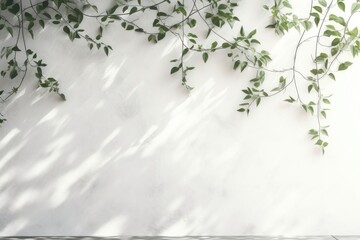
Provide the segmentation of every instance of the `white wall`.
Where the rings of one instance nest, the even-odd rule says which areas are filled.
[[[331,126],[330,145],[324,157],[310,141],[306,131],[317,123],[301,110],[282,101],[288,94],[267,100],[248,117],[235,111],[242,98],[241,90],[251,75],[251,71],[241,74],[234,72],[221,54],[211,58],[206,65],[201,64],[200,56],[193,56],[198,68],[190,76],[190,85],[196,87],[190,95],[181,87],[178,76],[169,76],[170,60],[179,54],[178,45],[172,38],[153,46],[141,35],[121,31],[114,26],[107,33],[107,39],[115,50],[108,58],[102,52],[90,52],[80,43],[69,43],[58,29],[47,28],[32,45],[49,65],[47,73],[58,78],[68,101],[62,103],[57,97],[35,89],[36,82],[29,76],[24,87],[17,96],[10,101],[5,110],[8,121],[0,130],[0,235],[235,235],[254,234],[258,235],[295,234],[360,234],[360,143],[359,72],[359,61],[348,71],[338,75],[338,81],[327,86],[327,90],[333,93],[329,122]],[[274,57],[271,67],[286,66],[291,58],[292,47],[298,37],[297,32],[280,38],[266,29],[262,35],[265,48],[270,49]],[[254,3],[250,0],[244,0],[239,11],[243,22],[254,27],[263,27],[269,21],[260,6],[265,2]]]

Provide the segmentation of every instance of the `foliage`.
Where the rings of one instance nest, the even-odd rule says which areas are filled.
[[[356,57],[359,53],[360,49],[360,39],[358,27],[351,28],[351,21],[354,15],[360,11],[360,0],[346,2],[343,0],[323,0],[311,1],[309,13],[307,19],[300,19],[295,15],[290,12],[284,13],[283,8],[292,9],[288,0],[275,0],[273,6],[265,6],[264,8],[272,12],[273,23],[270,27],[274,28],[278,34],[284,34],[292,28],[296,28],[300,33],[299,41],[296,46],[292,68],[289,70],[293,73],[291,79],[288,83],[284,77],[280,77],[278,87],[270,91],[275,92],[268,96],[272,96],[287,89],[290,85],[294,85],[296,92],[296,97],[291,96],[284,101],[291,103],[297,103],[301,105],[305,112],[315,115],[317,122],[317,126],[309,130],[309,134],[316,144],[321,147],[323,153],[328,144],[325,139],[328,135],[328,125],[324,124],[329,110],[327,106],[330,102],[331,95],[324,95],[325,90],[322,86],[325,80],[336,80],[335,72],[346,70],[353,62],[345,60],[340,61],[340,56],[349,57],[347,52],[351,52],[352,57]],[[315,46],[312,55],[313,67],[307,74],[297,71],[297,57],[300,45],[309,40],[313,41]],[[299,89],[297,81],[302,80],[307,82],[307,90]],[[309,101],[302,100],[305,94],[314,99]],[[315,36],[305,37],[315,31]],[[299,29],[302,25],[303,30]]]
[[[163,0],[153,1],[131,0],[117,0],[105,11],[100,11],[96,1],[92,3],[87,0],[45,0],[34,1],[2,0],[0,6],[0,33],[10,35],[13,44],[1,48],[1,61],[6,63],[6,68],[1,71],[2,80],[14,83],[11,89],[0,89],[1,102],[5,102],[20,89],[30,69],[34,68],[38,86],[59,95],[65,101],[65,96],[60,90],[59,80],[45,75],[46,64],[38,55],[35,49],[29,49],[27,42],[29,38],[36,39],[39,29],[52,25],[59,26],[71,41],[81,40],[86,42],[90,50],[95,49],[102,50],[107,56],[113,48],[102,41],[103,33],[108,25],[117,23],[126,31],[134,31],[145,35],[149,42],[156,43],[170,36],[177,38],[181,44],[181,52],[178,58],[170,60],[173,64],[169,74],[178,74],[184,87],[190,91],[193,88],[189,85],[188,74],[196,67],[188,65],[186,58],[191,53],[199,54],[205,64],[214,52],[224,52],[229,59],[234,70],[241,72],[248,68],[254,70],[254,77],[250,79],[246,88],[242,90],[245,98],[237,111],[249,114],[252,108],[259,105],[262,99],[282,93],[291,86],[295,87],[297,96],[290,96],[285,101],[299,104],[307,112],[315,116],[317,120],[317,126],[308,132],[323,151],[328,144],[324,137],[328,135],[327,127],[322,123],[327,116],[330,95],[323,95],[322,82],[328,79],[335,80],[335,72],[345,70],[352,64],[349,60],[338,63],[339,56],[350,50],[353,57],[359,55],[360,47],[358,28],[350,28],[350,22],[354,14],[360,11],[360,0],[355,1],[350,5],[343,0],[309,0],[311,4],[308,16],[301,18],[292,13],[292,6],[289,0],[274,0],[263,8],[270,14],[272,21],[266,28],[274,29],[277,34],[282,35],[294,29],[301,34],[297,43],[291,68],[278,70],[266,68],[271,59],[270,53],[260,48],[260,42],[256,37],[257,29],[250,29],[242,25],[235,11],[238,6],[238,0]],[[307,73],[300,72],[297,67],[297,56],[302,43],[313,40],[315,44],[313,54],[313,68]],[[264,84],[268,73],[277,73],[280,79],[272,89],[265,88]],[[97,20],[97,32],[93,37],[83,23],[90,19]],[[308,86],[306,90],[299,89],[297,82],[301,80],[306,82]],[[304,94],[314,99],[307,102],[302,99]],[[230,38],[226,37],[222,29],[233,34]],[[143,23],[143,19],[152,23],[150,27]],[[5,121],[4,117],[0,117],[0,125]],[[315,36],[306,37],[315,30]]]

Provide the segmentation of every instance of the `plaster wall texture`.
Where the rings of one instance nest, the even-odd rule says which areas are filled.
[[[102,236],[125,235],[277,235],[360,234],[360,101],[358,97],[360,61],[356,61],[348,71],[337,75],[338,81],[327,84],[327,92],[333,93],[329,123],[331,127],[330,144],[324,157],[310,141],[306,132],[316,124],[315,119],[305,114],[301,110],[282,101],[291,91],[263,102],[248,118],[235,111],[242,98],[241,90],[252,75],[251,70],[241,74],[233,71],[225,56],[217,54],[204,66],[199,56],[192,57],[198,68],[190,75],[190,85],[196,88],[190,94],[181,86],[178,76],[169,76],[170,60],[179,55],[179,43],[170,38],[155,45],[147,43],[146,38],[138,34],[121,31],[115,26],[107,30],[106,39],[115,49],[107,58],[102,52],[90,52],[81,42],[69,43],[59,29],[49,27],[40,33],[37,41],[30,43],[48,64],[47,73],[59,79],[68,100],[62,103],[57,97],[35,89],[35,82],[29,75],[24,87],[7,105],[5,111],[8,121],[0,131],[0,235],[93,235]],[[289,66],[298,35],[295,31],[280,38],[269,30],[259,31],[264,48],[271,50],[274,60],[271,66]],[[267,1],[242,0],[239,14],[242,22],[251,28],[267,26],[269,19],[260,7]],[[306,13],[309,3],[298,1],[295,8]],[[300,58],[299,65],[305,68],[309,61]],[[310,43],[302,51],[312,48]]]

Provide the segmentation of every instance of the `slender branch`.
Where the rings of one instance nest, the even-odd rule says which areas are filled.
[[[22,1],[20,1],[20,5],[21,19],[18,16],[20,23],[19,21],[20,28],[18,29],[22,31],[19,31],[19,35],[17,41],[18,42],[20,34],[21,33],[22,38],[25,51],[25,52],[27,51],[25,39],[24,28],[24,20],[23,22],[24,13],[23,8]],[[26,61],[25,59],[24,65],[25,69],[22,77],[20,82],[11,92],[4,100],[5,101],[7,101],[12,95],[16,93],[23,83],[24,80],[27,74],[28,68],[27,64],[29,62],[27,54],[26,55]]]
[[[316,74],[316,82],[318,89],[317,88],[318,95],[317,108],[317,112],[318,132],[318,139],[321,139],[321,123],[320,116],[321,108],[322,92],[321,90],[320,79],[318,74]],[[333,5],[333,0],[331,0],[330,4],[329,5],[326,10],[325,15],[324,13],[324,18],[321,22],[318,30],[315,47],[315,57],[319,56],[318,55],[318,51],[319,41],[323,25],[324,25],[325,21],[326,18],[331,8],[332,3]],[[318,73],[318,61],[315,61],[315,65],[316,73]]]

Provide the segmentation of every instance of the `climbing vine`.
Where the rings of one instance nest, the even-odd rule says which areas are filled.
[[[335,80],[335,72],[345,70],[352,64],[350,60],[340,61],[340,55],[346,58],[358,56],[360,49],[360,41],[357,27],[350,27],[354,15],[360,11],[360,1],[328,0],[309,0],[309,11],[307,16],[299,17],[293,13],[291,2],[287,0],[269,0],[267,5],[263,6],[271,18],[271,22],[262,29],[250,29],[241,23],[241,19],[236,13],[239,0],[155,0],[151,1],[133,0],[115,0],[107,10],[101,10],[96,1],[81,0],[2,0],[0,4],[0,33],[9,35],[11,40],[9,44],[1,46],[1,65],[6,67],[1,70],[2,84],[0,91],[0,99],[4,105],[22,86],[25,80],[37,79],[38,86],[58,95],[61,99],[66,100],[65,94],[61,92],[59,80],[46,74],[46,63],[36,51],[28,46],[29,39],[36,39],[39,29],[43,29],[50,25],[59,26],[70,41],[84,41],[90,50],[101,50],[107,55],[113,50],[110,44],[103,41],[102,37],[109,24],[117,24],[123,31],[134,31],[145,36],[149,42],[156,43],[168,37],[174,37],[179,40],[181,48],[179,56],[174,59],[169,59],[173,65],[169,70],[170,74],[178,75],[182,84],[187,90],[192,91],[190,73],[196,68],[188,62],[189,53],[199,54],[205,64],[214,52],[223,52],[229,59],[229,63],[235,71],[243,72],[247,68],[254,73],[254,77],[249,80],[246,88],[241,90],[244,95],[243,101],[238,110],[247,114],[263,100],[284,92],[291,87],[295,88],[296,94],[285,99],[288,103],[297,104],[316,119],[316,126],[308,131],[310,136],[323,151],[327,146],[328,127],[325,122],[331,95],[326,95],[321,83],[328,80]],[[272,60],[269,52],[261,48],[261,43],[257,36],[257,31],[268,31],[272,29],[280,36],[292,31],[298,31],[299,35],[291,67],[287,69],[270,69],[267,64]],[[313,67],[307,72],[299,72],[297,58],[303,44],[310,41],[314,42],[313,52],[309,53]],[[264,85],[268,73],[277,73],[278,81],[269,83],[274,86],[268,90]],[[84,23],[91,19],[96,21],[97,34],[90,35]],[[36,71],[34,77],[28,76],[30,67]],[[225,37],[223,29],[233,34],[231,38]],[[307,83],[307,89],[301,89],[299,81]],[[0,125],[6,121],[5,117],[0,113]],[[151,26],[145,23],[151,22]]]
[[[328,137],[328,126],[325,122],[329,108],[331,94],[324,94],[325,90],[322,86],[323,82],[329,80],[336,80],[335,73],[341,71],[345,70],[353,64],[348,60],[340,60],[340,57],[344,56],[344,58],[355,57],[359,54],[360,48],[360,39],[358,27],[352,27],[351,21],[354,15],[360,11],[360,1],[328,0],[311,1],[309,13],[305,19],[301,19],[290,12],[282,9],[292,9],[290,2],[286,0],[275,0],[273,6],[264,6],[265,9],[271,12],[273,23],[266,27],[273,28],[279,34],[284,34],[292,28],[296,28],[299,32],[300,36],[295,49],[292,68],[289,70],[293,73],[288,82],[283,75],[279,80],[279,86],[271,90],[272,94],[259,97],[265,97],[272,96],[287,89],[292,84],[296,90],[296,96],[290,96],[284,101],[300,104],[305,111],[316,117],[316,127],[309,130],[309,134],[316,144],[321,147],[323,153],[328,144],[326,137]],[[297,58],[298,52],[302,44],[307,41],[313,41],[314,45],[313,52],[309,54],[312,58],[313,67],[306,73],[297,71]],[[307,89],[299,89],[297,81],[305,81],[307,84]],[[313,98],[306,102],[303,98],[305,94],[307,98]]]

